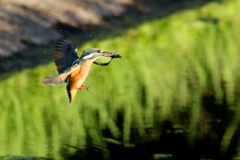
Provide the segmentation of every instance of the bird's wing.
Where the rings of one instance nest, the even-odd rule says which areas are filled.
[[[59,73],[63,73],[65,70],[72,66],[73,62],[78,58],[77,53],[77,46],[70,41],[71,40],[64,38],[60,38],[56,43],[56,45],[54,55],[54,60],[57,67],[57,69]]]
[[[75,71],[81,67],[81,65],[79,65],[78,63],[74,65],[65,70],[61,73],[52,77],[48,77],[44,78],[41,82],[45,85],[46,84],[53,85],[51,86],[59,85],[65,82],[68,76]]]

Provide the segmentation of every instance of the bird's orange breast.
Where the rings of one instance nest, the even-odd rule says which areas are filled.
[[[87,61],[87,62],[80,66],[80,68],[72,73],[70,76],[69,82],[70,90],[76,89],[80,88],[83,83],[88,75],[89,72],[91,67],[92,63],[91,61]]]

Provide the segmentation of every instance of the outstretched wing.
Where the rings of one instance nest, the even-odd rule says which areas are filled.
[[[57,67],[58,72],[61,73],[62,73],[67,69],[72,66],[73,62],[78,58],[77,53],[77,46],[70,41],[71,40],[64,38],[60,38],[56,43],[55,51],[54,56],[54,60]]]
[[[48,77],[44,78],[41,82],[43,83],[41,84],[47,85],[45,84],[53,85],[51,86],[59,85],[65,82],[68,76],[73,72],[81,67],[81,65],[77,64],[76,64],[71,67],[65,70],[61,73],[52,77]]]

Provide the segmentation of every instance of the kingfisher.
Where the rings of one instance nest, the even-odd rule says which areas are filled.
[[[82,85],[85,80],[87,77],[91,67],[93,63],[101,66],[105,66],[109,65],[113,58],[121,58],[121,56],[120,55],[104,51],[104,50],[96,48],[90,48],[83,51],[81,56],[79,57],[78,58],[77,53],[78,47],[68,39],[67,39],[63,37],[56,41],[56,43],[55,50],[53,58],[59,74],[51,77],[47,77],[45,78],[41,81],[44,85],[48,84],[54,86],[59,85],[65,82],[67,83],[66,88],[69,100],[69,103],[73,102],[76,95],[77,91],[78,90],[82,91],[82,89],[86,89],[89,90],[89,87]],[[105,63],[96,62],[95,60],[102,57],[111,57],[111,60],[109,62]]]

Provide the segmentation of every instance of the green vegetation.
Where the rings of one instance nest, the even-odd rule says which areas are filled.
[[[194,145],[199,120],[204,111],[201,101],[204,95],[213,94],[215,98],[216,104],[222,104],[224,98],[230,110],[236,111],[231,122],[224,135],[221,145],[221,150],[226,151],[233,135],[239,123],[239,90],[240,74],[239,70],[240,48],[240,21],[238,15],[240,0],[232,0],[225,3],[211,3],[199,9],[185,11],[163,19],[143,24],[138,27],[124,32],[122,36],[106,39],[102,41],[93,41],[80,45],[79,51],[92,47],[96,47],[109,51],[115,50],[124,58],[120,59],[114,59],[110,66],[104,67],[94,65],[84,85],[91,87],[89,92],[85,90],[77,93],[74,103],[69,105],[65,85],[55,87],[40,85],[42,77],[51,76],[57,73],[54,63],[23,71],[15,74],[0,83],[0,156],[9,155],[31,155],[43,157],[53,157],[57,159],[61,159],[60,151],[65,144],[84,148],[88,143],[87,139],[90,139],[92,144],[100,148],[107,149],[101,138],[102,134],[101,130],[108,128],[116,139],[122,137],[122,143],[130,143],[131,126],[137,128],[141,137],[145,135],[144,130],[146,126],[158,127],[158,131],[163,121],[169,120],[176,124],[182,124],[191,130],[188,136],[189,145]],[[124,113],[123,129],[116,125],[118,112]],[[186,124],[180,116],[184,113],[188,113],[190,121]],[[70,148],[70,152],[76,151]]]

